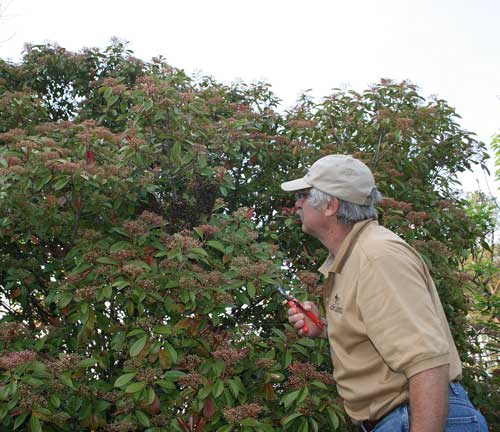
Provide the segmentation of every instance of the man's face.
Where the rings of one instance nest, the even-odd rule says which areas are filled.
[[[313,207],[310,203],[310,188],[297,192],[297,198],[295,204],[297,211],[297,215],[302,219],[302,231],[313,236],[318,237],[326,225],[326,217],[322,209]]]

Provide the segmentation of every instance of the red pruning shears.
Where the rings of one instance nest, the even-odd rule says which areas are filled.
[[[321,329],[324,329],[326,326],[317,315],[310,311],[304,309],[303,303],[286,293],[286,291],[280,286],[278,286],[277,289],[280,294],[285,297],[289,306],[298,309],[314,322],[314,324]],[[309,329],[305,321],[302,330],[304,334],[308,334]]]

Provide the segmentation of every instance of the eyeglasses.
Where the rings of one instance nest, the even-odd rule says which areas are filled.
[[[308,189],[306,190],[302,190],[296,193],[295,196],[297,201],[304,199],[304,200],[308,198],[310,194],[310,190]]]

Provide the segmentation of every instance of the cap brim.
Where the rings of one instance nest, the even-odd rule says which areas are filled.
[[[282,183],[281,186],[282,190],[286,191],[288,192],[301,190],[311,188],[312,186],[308,183],[306,182],[304,178],[299,178],[301,179],[298,179]]]

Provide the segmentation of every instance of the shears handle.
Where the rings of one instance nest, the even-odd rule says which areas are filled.
[[[315,325],[321,329],[324,329],[326,326],[317,315],[316,315],[311,311],[305,309],[303,304],[298,300],[293,298],[287,301],[290,307],[297,308],[309,318]],[[302,330],[304,334],[308,334],[309,329],[305,321]]]

